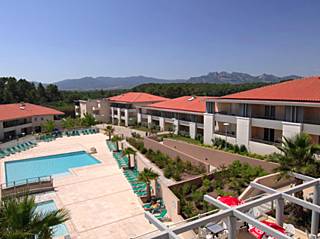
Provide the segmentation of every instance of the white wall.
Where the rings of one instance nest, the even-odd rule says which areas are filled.
[[[161,131],[164,131],[165,125],[165,121],[163,117],[160,117],[159,120],[159,126]]]
[[[275,146],[262,143],[251,141],[249,141],[249,145],[248,149],[251,153],[252,152],[262,155],[266,155],[271,154],[275,152],[280,152]]]
[[[192,122],[190,122],[189,125],[189,134],[192,139],[195,139],[196,135],[197,127],[196,128],[196,123]]]
[[[284,122],[282,123],[283,137],[290,138],[295,137],[296,135],[301,133],[302,129],[302,124],[300,123]]]
[[[251,120],[250,118],[242,117],[237,117],[237,130],[236,134],[237,138],[237,142],[236,142],[239,146],[241,145],[245,145],[248,149],[249,143],[249,141],[251,137]]]
[[[212,144],[213,135],[214,131],[214,123],[215,123],[214,119],[214,115],[209,113],[204,113],[204,131],[203,129],[204,135],[204,144],[210,145],[211,144]]]

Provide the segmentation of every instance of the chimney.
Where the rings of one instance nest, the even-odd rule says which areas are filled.
[[[20,104],[20,108],[19,106],[20,110],[24,110],[26,105],[24,104],[26,103],[22,102]]]

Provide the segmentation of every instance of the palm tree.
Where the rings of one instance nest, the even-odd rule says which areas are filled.
[[[62,121],[62,127],[65,129],[69,129],[67,130],[75,128],[75,119],[73,119],[73,118],[69,116],[69,117],[64,118]]]
[[[54,131],[55,127],[55,122],[52,120],[48,120],[41,125],[42,132],[47,133],[52,133]]]
[[[156,180],[159,176],[158,174],[154,172],[150,167],[150,169],[144,168],[144,170],[143,171],[139,173],[138,180],[138,181],[146,183],[147,198],[147,202],[150,202],[151,200],[151,190],[150,183],[151,185],[151,180]]]
[[[305,133],[301,133],[290,139],[285,137],[283,139],[282,145],[278,147],[282,154],[276,154],[279,165],[278,169],[277,169],[280,173],[280,178],[290,176],[290,172],[294,172],[318,177],[317,167],[318,165],[314,154],[320,150],[320,145],[313,144],[309,135]],[[300,217],[303,212],[303,207],[294,204],[291,214],[295,217]],[[294,194],[297,198],[303,199],[303,191],[299,191]],[[303,184],[302,180],[295,178],[295,185]]]
[[[123,139],[117,135],[114,135],[111,140],[112,142],[116,144],[116,151],[119,151],[119,141],[120,141]]]
[[[89,127],[94,125],[98,123],[97,122],[93,115],[88,113],[85,113],[83,117],[82,119],[81,117],[81,124],[86,127]]]
[[[133,153],[134,157],[134,162],[135,160],[135,154],[136,152],[133,148],[129,147],[127,148],[123,151],[123,155],[127,155],[128,157],[128,166],[130,170],[132,168],[131,161],[131,156]],[[135,166],[134,164],[133,168]]]
[[[36,205],[34,197],[25,196],[18,198],[8,198],[2,201],[0,205],[0,238],[5,239],[19,239],[34,238],[35,235],[37,235],[39,239],[50,239],[53,235],[53,231],[52,227],[63,223],[69,219],[68,212],[64,209],[60,209],[45,213],[37,212]]]
[[[110,141],[111,139],[111,137],[114,132],[114,128],[110,125],[108,125],[104,130],[105,135],[108,135],[109,139]]]
[[[282,176],[287,176],[291,172],[295,172],[312,176],[319,176],[313,174],[317,173],[314,171],[316,162],[315,154],[320,150],[320,145],[313,144],[309,135],[305,133],[301,133],[292,138],[289,139],[285,137],[284,138],[281,146],[278,147],[282,154],[277,155],[278,162],[280,165],[278,169]]]

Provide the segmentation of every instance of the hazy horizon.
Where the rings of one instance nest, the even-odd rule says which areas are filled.
[[[190,0],[171,0],[155,1],[141,0],[134,1],[126,0],[94,1],[76,0],[65,1],[59,0],[53,2],[37,0],[24,1],[14,0],[4,0],[1,5],[3,10],[0,19],[0,34],[3,36],[0,41],[0,76],[12,76],[45,83],[90,76],[124,77],[140,75],[169,80],[186,79],[216,71],[241,72],[253,75],[272,74],[279,76],[292,75],[320,75],[320,64],[318,58],[320,51],[319,13],[320,1],[276,0],[265,1],[245,0],[204,0],[200,1]]]

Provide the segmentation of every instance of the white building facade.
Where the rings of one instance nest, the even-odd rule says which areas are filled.
[[[320,143],[320,77],[312,77],[303,79],[289,81],[273,85],[229,95],[214,99],[208,99],[206,105],[206,112],[204,115],[204,144],[211,144],[213,139],[218,137],[225,139],[232,144],[243,145],[250,151],[260,154],[269,154],[277,151],[276,146],[281,144],[283,137],[290,138],[302,132],[308,133],[311,137],[314,143]]]

